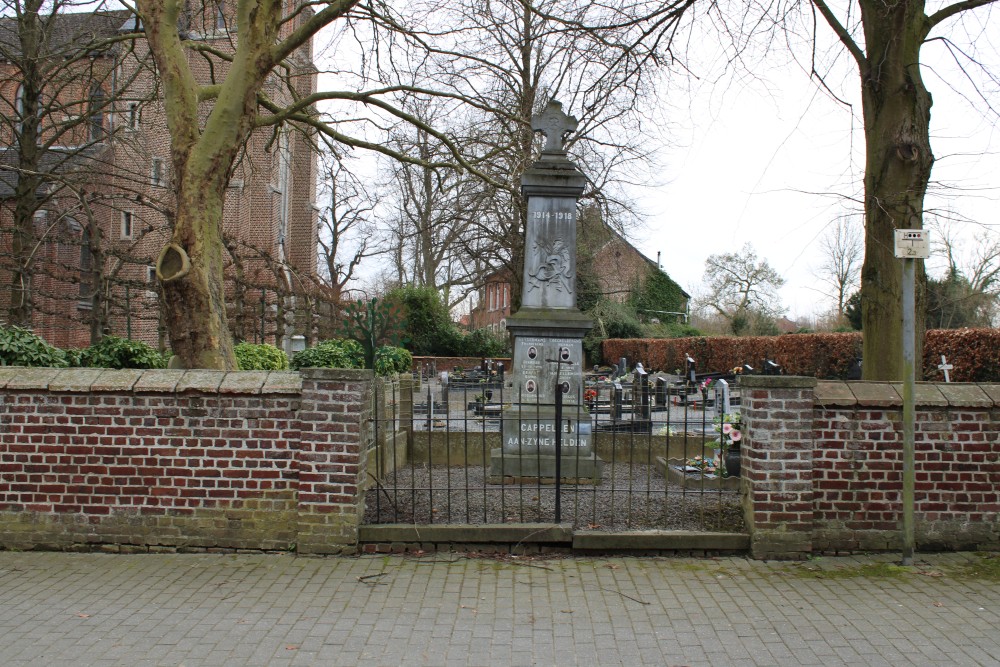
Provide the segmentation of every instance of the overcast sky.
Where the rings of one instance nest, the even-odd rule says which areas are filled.
[[[748,241],[787,281],[781,293],[790,317],[823,313],[833,305],[815,276],[823,260],[819,241],[827,226],[842,214],[860,211],[860,205],[845,198],[861,196],[864,150],[857,73],[844,68],[838,93],[854,104],[854,110],[836,102],[819,90],[803,71],[791,65],[765,68],[759,80],[725,85],[704,85],[691,99],[665,111],[676,126],[668,138],[674,145],[661,156],[666,182],[639,196],[650,215],[648,229],[636,232],[640,247],[654,260],[658,251],[663,253],[662,267],[689,292],[698,292],[707,255],[735,251]],[[945,209],[1000,231],[1000,139],[997,135],[997,113],[975,99],[971,105],[971,87],[962,85],[963,76],[948,61],[942,48],[933,43],[924,47],[924,81],[933,96],[931,139],[936,159],[932,179],[962,189],[944,198],[938,185],[925,203],[927,209]],[[1000,110],[1000,91],[995,83],[986,93]],[[967,238],[983,227],[966,222],[959,226]],[[991,46],[1000,46],[1000,31],[993,21]],[[927,269],[933,274],[942,263],[930,261]]]

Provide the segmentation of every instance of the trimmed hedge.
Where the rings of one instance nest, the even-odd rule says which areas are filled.
[[[697,362],[697,372],[725,372],[746,362],[758,369],[764,359],[771,359],[781,365],[786,374],[816,377],[822,379],[845,379],[853,362],[862,354],[862,334],[854,333],[797,334],[767,337],[702,337],[671,339],[610,339],[604,342],[602,349],[604,362],[611,363],[624,356],[632,363],[641,360],[647,369],[673,372],[684,369],[685,354],[689,353]],[[993,329],[958,329],[954,330],[930,330],[925,333],[923,357],[923,378],[930,380],[944,379],[937,368],[942,353],[955,368],[949,373],[953,382],[983,382],[1000,381],[1000,331]]]
[[[952,382],[993,382],[1000,381],[1000,330],[980,328],[968,329],[940,329],[927,331],[924,339],[923,362],[924,378],[930,380],[943,380],[943,374],[937,367],[941,362],[941,356],[944,355],[949,363],[955,367],[949,372]]]

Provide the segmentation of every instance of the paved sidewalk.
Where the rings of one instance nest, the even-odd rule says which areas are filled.
[[[494,560],[442,553],[424,557],[309,558],[277,555],[121,555],[0,552],[0,665],[154,665],[158,666],[233,665],[514,665],[1000,665],[1000,558],[969,554],[926,556],[913,568],[894,568],[891,558],[824,558],[806,563],[764,563],[741,559],[578,558]]]

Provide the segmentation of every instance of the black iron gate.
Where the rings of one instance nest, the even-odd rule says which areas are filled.
[[[567,406],[577,420],[590,424],[596,452],[604,467],[600,479],[570,479],[564,475],[507,477],[496,475],[496,458],[505,456],[501,441],[501,417],[511,402],[510,390],[491,377],[469,379],[453,375],[445,382],[436,377],[378,383],[373,395],[374,437],[369,451],[365,522],[372,524],[438,524],[569,523],[575,527],[610,531],[651,529],[740,532],[743,524],[739,495],[738,447],[741,438],[738,390],[728,385],[698,386],[665,376],[622,384],[593,378],[584,394],[585,407]]]

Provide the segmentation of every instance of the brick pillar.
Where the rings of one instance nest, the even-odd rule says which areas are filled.
[[[301,442],[296,461],[299,475],[298,510],[298,538],[297,549],[299,553],[354,553],[357,549],[358,529],[364,510],[362,484],[366,472],[365,455],[371,435],[370,422],[370,395],[373,373],[369,370],[325,369],[304,369],[302,373],[302,388],[300,413]]]
[[[745,518],[751,539],[751,554],[755,558],[801,559],[812,551],[813,507],[813,398],[816,378],[785,376],[745,376],[740,379],[741,393],[741,415],[745,436],[742,446],[741,488]]]

